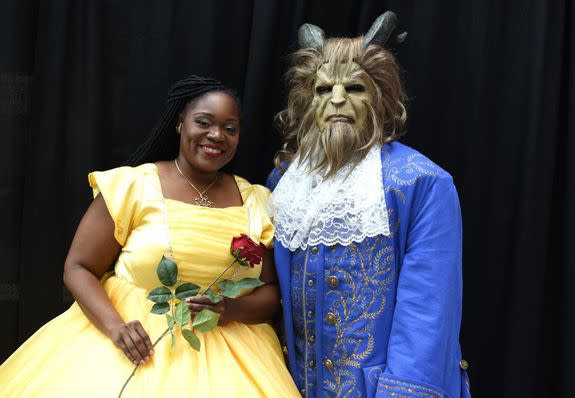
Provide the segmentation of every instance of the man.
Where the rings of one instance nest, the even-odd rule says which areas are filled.
[[[323,31],[316,26],[304,24],[299,31],[300,50],[293,55],[293,64],[287,75],[290,90],[287,108],[277,116],[285,139],[283,146],[276,156],[276,168],[268,178],[268,186],[273,190],[274,220],[276,229],[275,256],[282,294],[286,347],[291,373],[305,397],[469,397],[469,387],[458,340],[461,314],[461,220],[458,198],[451,176],[418,152],[396,141],[403,128],[406,118],[398,67],[392,54],[383,48],[389,38],[401,42],[407,34],[395,35],[396,16],[389,11],[378,18],[365,37],[326,40]]]

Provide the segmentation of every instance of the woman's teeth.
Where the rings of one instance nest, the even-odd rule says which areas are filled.
[[[212,154],[221,154],[223,152],[222,150],[210,147],[203,146],[200,148],[206,152]]]

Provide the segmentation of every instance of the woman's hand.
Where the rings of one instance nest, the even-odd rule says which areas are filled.
[[[213,303],[208,296],[196,296],[185,299],[185,301],[193,317],[195,315],[204,309],[208,309],[221,315],[220,316],[218,324],[223,325],[231,321],[230,316],[230,303],[228,298],[222,297],[222,300],[217,303]]]
[[[218,324],[223,325],[230,322],[235,321],[247,324],[256,324],[265,322],[270,320],[280,308],[280,292],[277,283],[277,278],[274,265],[273,254],[272,250],[266,250],[264,254],[260,280],[264,282],[264,285],[254,289],[251,293],[235,298],[222,297],[221,301],[213,304],[207,296],[196,296],[188,298],[184,301],[190,309],[192,316],[204,309],[208,309],[221,315]]]
[[[109,336],[117,347],[121,349],[128,358],[136,365],[142,365],[149,360],[153,353],[153,346],[149,337],[139,321],[135,320],[127,323],[122,323],[114,327],[110,331]]]

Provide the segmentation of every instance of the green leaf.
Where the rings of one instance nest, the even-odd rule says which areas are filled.
[[[218,282],[217,281],[217,285],[220,289],[221,290],[228,289],[232,288],[235,284],[236,283],[232,280],[229,280],[225,279]]]
[[[177,277],[178,273],[177,264],[173,260],[169,259],[162,255],[162,258],[158,265],[157,270],[157,274],[162,284],[166,286],[173,286],[177,281]]]
[[[203,309],[203,310],[196,314],[194,318],[192,326],[200,332],[205,332],[211,330],[217,326],[219,318],[219,314],[207,309]]]
[[[157,287],[150,291],[147,297],[150,300],[157,303],[163,303],[167,302],[173,297],[171,291],[167,288],[163,286],[159,287]]]
[[[198,294],[200,288],[199,286],[192,283],[185,283],[177,287],[175,293],[176,297],[181,300],[184,300],[189,297],[192,297]]]
[[[155,303],[152,307],[150,311],[151,313],[161,315],[167,313],[170,309],[170,304],[168,303]]]
[[[173,331],[175,323],[175,319],[169,314],[166,314],[167,319],[171,337],[171,349],[173,350],[175,347],[176,341],[175,336]]]
[[[173,328],[175,323],[175,319],[169,314],[166,314],[168,325],[170,332],[173,332]]]
[[[219,303],[222,299],[222,297],[216,294],[210,288],[203,294],[205,295],[209,298],[212,303]]]
[[[236,285],[239,289],[256,288],[264,285],[265,283],[260,280],[256,278],[245,278],[235,283],[237,284]]]
[[[249,261],[244,258],[239,258],[239,256],[236,260],[239,264],[246,267],[250,266]]]
[[[181,302],[176,305],[175,314],[175,320],[177,324],[181,327],[183,327],[190,322],[191,316],[191,315],[190,311],[188,307],[184,302]]]
[[[238,296],[241,292],[239,288],[237,287],[236,283],[230,280],[223,280],[217,283],[218,286],[221,290],[221,294],[226,297],[234,298]]]
[[[201,343],[199,339],[191,330],[187,329],[182,329],[182,333],[185,339],[187,340],[191,347],[197,351],[200,351]]]

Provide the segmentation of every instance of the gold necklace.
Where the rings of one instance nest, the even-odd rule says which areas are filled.
[[[199,196],[194,199],[196,205],[206,207],[213,207],[213,203],[208,197],[205,193],[213,186],[218,179],[219,175],[216,176],[214,180],[210,183],[208,187],[201,192],[195,187],[192,183],[183,173],[179,167],[177,159],[173,159],[177,170],[180,174],[191,187],[196,191]]]

